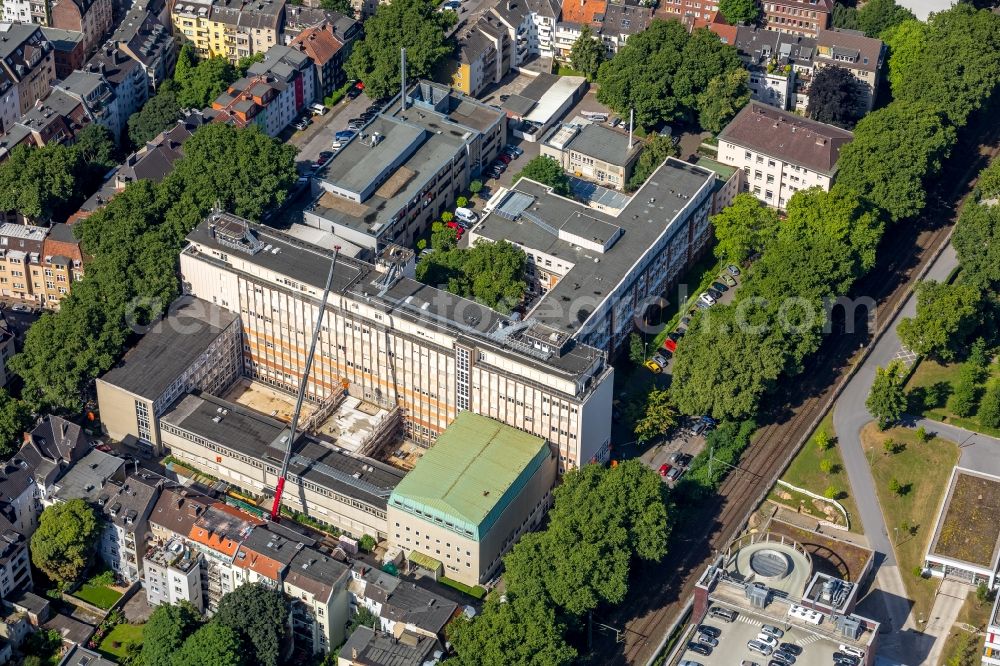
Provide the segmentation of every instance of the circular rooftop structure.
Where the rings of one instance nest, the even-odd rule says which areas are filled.
[[[801,596],[812,575],[812,565],[810,555],[802,545],[786,536],[766,532],[758,534],[748,534],[733,541],[727,549],[724,567],[731,577],[747,582],[759,582],[769,587],[792,595]]]

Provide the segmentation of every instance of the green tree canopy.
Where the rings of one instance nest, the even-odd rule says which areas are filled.
[[[434,246],[436,251],[421,259],[417,266],[416,276],[419,281],[436,286],[443,285],[449,291],[458,295],[476,300],[503,312],[510,312],[523,298],[527,286],[523,279],[526,262],[526,256],[524,252],[507,241],[493,242],[480,242],[467,249],[457,249],[452,241],[445,243],[438,241]],[[447,234],[454,239],[454,232],[446,227],[436,234]]]
[[[552,187],[555,193],[566,196],[570,194],[569,180],[559,163],[553,158],[547,155],[541,155],[527,162],[520,172],[514,175],[512,183],[516,184],[520,179],[526,177],[543,184]]]
[[[936,109],[917,103],[895,102],[869,114],[858,123],[854,131],[854,139],[840,151],[838,183],[852,190],[883,210],[889,221],[894,222],[915,216],[924,208],[926,195],[924,181],[939,171],[955,140],[955,132]]]
[[[262,666],[277,666],[286,634],[286,623],[289,611],[285,596],[280,589],[273,589],[258,583],[242,585],[231,592],[223,596],[219,603],[218,609],[212,620],[235,631],[244,645],[253,647],[253,654],[248,656],[250,662]]]
[[[814,76],[809,91],[807,114],[814,120],[843,127],[852,127],[865,113],[866,109],[862,98],[866,93],[863,84],[847,69],[838,66],[822,67]]]
[[[174,656],[191,634],[200,626],[201,618],[197,609],[189,603],[183,602],[179,604],[165,604],[156,606],[143,630],[143,639],[141,655],[141,661],[144,666],[172,666]]]
[[[731,72],[745,71],[736,49],[733,45],[724,44],[717,35],[704,26],[693,31],[683,47],[681,54],[682,65],[674,75],[673,90],[688,119],[696,120],[700,96],[708,89],[710,82]]]
[[[203,108],[208,106],[238,78],[238,71],[226,58],[216,56],[199,61],[195,66],[188,68],[180,68],[180,59],[175,70],[174,80],[178,85],[178,89],[176,99],[182,108]]]
[[[719,9],[726,21],[733,25],[748,25],[753,24],[757,21],[760,12],[758,4],[753,0],[720,0],[719,5]]]
[[[254,663],[244,649],[237,632],[219,622],[213,621],[204,625],[187,638],[182,646],[174,655],[171,662],[172,666],[205,666],[209,664],[213,666],[243,666]]]
[[[547,530],[525,535],[505,559],[507,584],[510,594],[527,596],[542,595],[557,607],[572,615],[582,615],[602,602],[619,603],[627,592],[630,567],[635,558],[658,562],[665,554],[671,524],[667,511],[665,487],[655,473],[636,460],[630,460],[610,469],[597,465],[586,465],[565,475],[563,484],[554,491],[555,500]]]
[[[389,4],[380,4],[374,15],[365,22],[365,37],[354,44],[346,68],[349,77],[363,81],[367,95],[373,99],[386,97],[398,91],[400,86],[400,48],[407,48],[407,77],[412,80],[429,76],[437,64],[451,53],[452,47],[444,35],[456,19],[454,12],[437,12],[434,4],[420,0],[395,0]]]
[[[645,443],[666,435],[677,424],[677,411],[673,404],[668,391],[654,388],[647,396],[644,415],[635,425],[634,433],[640,443]]]
[[[858,24],[857,11],[856,7],[850,7],[837,2],[834,6],[831,21],[834,28],[856,30],[860,29]]]
[[[857,12],[857,25],[868,37],[879,38],[887,30],[908,20],[912,20],[916,18],[910,10],[896,4],[894,0],[868,0]]]
[[[995,290],[1000,283],[1000,207],[968,201],[961,211],[952,240],[963,272],[962,277],[963,282],[984,290]]]
[[[981,425],[991,428],[996,428],[1000,427],[1000,382],[994,381],[988,385],[980,403],[977,413],[977,418]]]
[[[704,92],[699,95],[697,107],[699,111],[698,119],[703,129],[716,133],[722,130],[749,101],[751,95],[749,87],[749,74],[744,68],[734,68],[712,78]]]
[[[334,11],[345,15],[352,18],[355,16],[355,11],[350,1],[351,0],[320,0],[320,7],[328,11]]]
[[[22,434],[31,424],[32,412],[29,406],[22,400],[13,397],[4,389],[0,389],[0,456],[5,460],[20,448]]]
[[[481,613],[471,620],[461,617],[452,622],[447,629],[449,639],[458,654],[444,663],[452,666],[506,666],[510,664],[522,664],[526,666],[561,666],[571,664],[578,653],[564,640],[565,625],[559,621],[554,610],[537,598],[510,594],[505,602],[495,595],[491,595]]]
[[[916,285],[917,305],[916,317],[903,319],[896,328],[901,341],[912,351],[920,355],[933,355],[942,360],[949,361],[966,348],[966,342],[979,323],[982,292],[974,285],[961,282],[953,284],[930,281],[921,281]]]
[[[676,157],[680,154],[678,147],[674,145],[670,138],[654,133],[646,142],[633,170],[628,186],[632,189],[638,189],[656,169],[660,167],[668,157]]]
[[[850,254],[844,257],[845,266],[850,266],[854,276],[858,277],[875,266],[877,248],[884,230],[884,224],[869,208],[868,204],[853,191],[840,185],[836,185],[828,192],[815,188],[797,191],[789,201],[787,208],[787,224],[780,225],[780,233],[786,237],[799,238],[810,235],[818,235],[846,243],[850,249]],[[835,290],[846,289],[846,285],[836,285]]]
[[[781,223],[776,210],[766,207],[751,193],[739,193],[733,200],[732,204],[725,208],[711,219],[717,243],[714,252],[721,261],[738,265],[744,264],[753,254],[762,252],[768,243],[776,237]]]
[[[606,60],[606,50],[599,37],[594,35],[593,31],[589,25],[585,24],[582,28],[579,36],[571,48],[570,59],[572,67],[586,76],[589,82],[595,80],[601,63]]]
[[[876,368],[876,374],[865,405],[878,422],[880,429],[885,429],[893,423],[897,422],[904,412],[906,405],[906,396],[904,388],[905,380],[905,373],[900,361],[893,361],[886,367]]]
[[[89,565],[93,556],[96,542],[100,534],[100,522],[93,509],[81,498],[48,506],[40,515],[38,528],[31,537],[30,547],[32,563],[53,581],[66,583],[76,581]]]
[[[167,80],[160,87],[156,94],[146,102],[140,110],[130,116],[128,120],[128,135],[133,145],[137,147],[141,146],[174,125],[181,115],[181,107],[177,97],[177,85],[171,80]]]

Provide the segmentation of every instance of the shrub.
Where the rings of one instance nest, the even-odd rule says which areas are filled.
[[[456,200],[456,207],[467,207],[469,202],[467,198],[463,196],[459,196]]]
[[[915,433],[917,438],[921,443],[925,443],[929,441],[930,437],[925,427],[922,425],[917,428]]]
[[[820,452],[824,452],[830,448],[832,444],[831,439],[825,429],[821,428],[816,431],[813,440]]]
[[[833,470],[834,466],[831,460],[824,458],[819,463],[820,470],[826,474],[830,474]]]
[[[442,213],[441,217],[442,221],[446,223],[452,221],[454,218],[454,214],[450,212],[446,211]]]
[[[840,494],[840,490],[836,486],[832,485],[827,487],[824,491],[824,496],[828,499],[835,500],[839,498]]]

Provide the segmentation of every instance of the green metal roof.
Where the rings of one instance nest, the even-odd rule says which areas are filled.
[[[713,159],[703,156],[699,156],[695,163],[698,166],[712,171],[718,175],[724,181],[728,180],[736,170],[736,167],[724,164]]]
[[[489,418],[462,411],[393,491],[389,504],[475,539],[483,537],[502,512],[551,452],[543,438],[529,434]]]

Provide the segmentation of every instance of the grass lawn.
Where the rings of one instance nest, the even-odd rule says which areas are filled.
[[[906,387],[909,398],[909,411],[921,414],[928,418],[1000,438],[1000,429],[982,426],[974,416],[966,418],[956,416],[947,407],[943,398],[937,406],[926,405],[922,395],[933,386],[939,385],[944,396],[951,394],[958,380],[960,363],[942,364],[932,359],[924,359],[914,371]],[[990,367],[990,374],[987,382],[1000,377],[1000,364],[994,362]]]
[[[559,76],[585,76],[584,74],[567,66],[559,63],[556,69],[555,74]]]
[[[832,410],[823,419],[816,430],[825,430],[833,446],[821,453],[811,437],[806,443],[791,463],[781,480],[820,495],[830,486],[836,487],[841,493],[837,498],[847,511],[851,530],[861,534],[861,526],[856,506],[839,450],[836,445],[836,434],[833,429]],[[821,506],[816,506],[816,501],[805,495],[794,492],[777,485],[771,492],[770,499],[798,511],[801,506],[807,509],[807,514],[819,518],[825,517]],[[830,473],[823,472],[819,466],[822,459],[828,459],[833,465]],[[835,509],[828,519],[838,524],[843,524],[842,514]]]
[[[915,533],[904,535],[904,529],[899,529],[895,549],[901,575],[910,597],[915,603],[914,612],[928,618],[939,581],[935,579],[923,579],[913,574],[914,568],[922,565],[928,543],[933,533],[934,523],[953,468],[960,455],[954,442],[937,437],[925,443],[919,442],[913,429],[895,427],[880,433],[875,423],[869,423],[861,432],[862,443],[870,461],[876,489],[890,537],[894,541],[897,536],[896,528],[908,523]],[[885,453],[883,443],[888,437],[905,448],[895,454]],[[901,495],[890,492],[889,487],[892,479],[896,479],[908,491]]]
[[[141,643],[143,634],[144,624],[136,625],[122,623],[115,626],[103,639],[98,648],[103,653],[119,660],[125,656],[125,649],[128,643]]]
[[[988,622],[989,616],[992,606],[992,602],[981,604],[977,601],[975,592],[970,592],[959,614],[956,625],[952,627],[946,640],[942,654],[946,664],[953,658],[959,657],[958,663],[963,663],[959,656],[963,653],[973,657],[968,663],[977,663],[984,647],[985,635],[976,636],[965,630],[959,625],[969,625],[983,630]]]
[[[103,609],[109,609],[123,595],[115,590],[103,585],[96,585],[86,582],[72,595]]]
[[[478,600],[482,600],[486,595],[486,591],[483,587],[479,586],[472,587],[455,580],[442,576],[438,582],[457,590]]]

